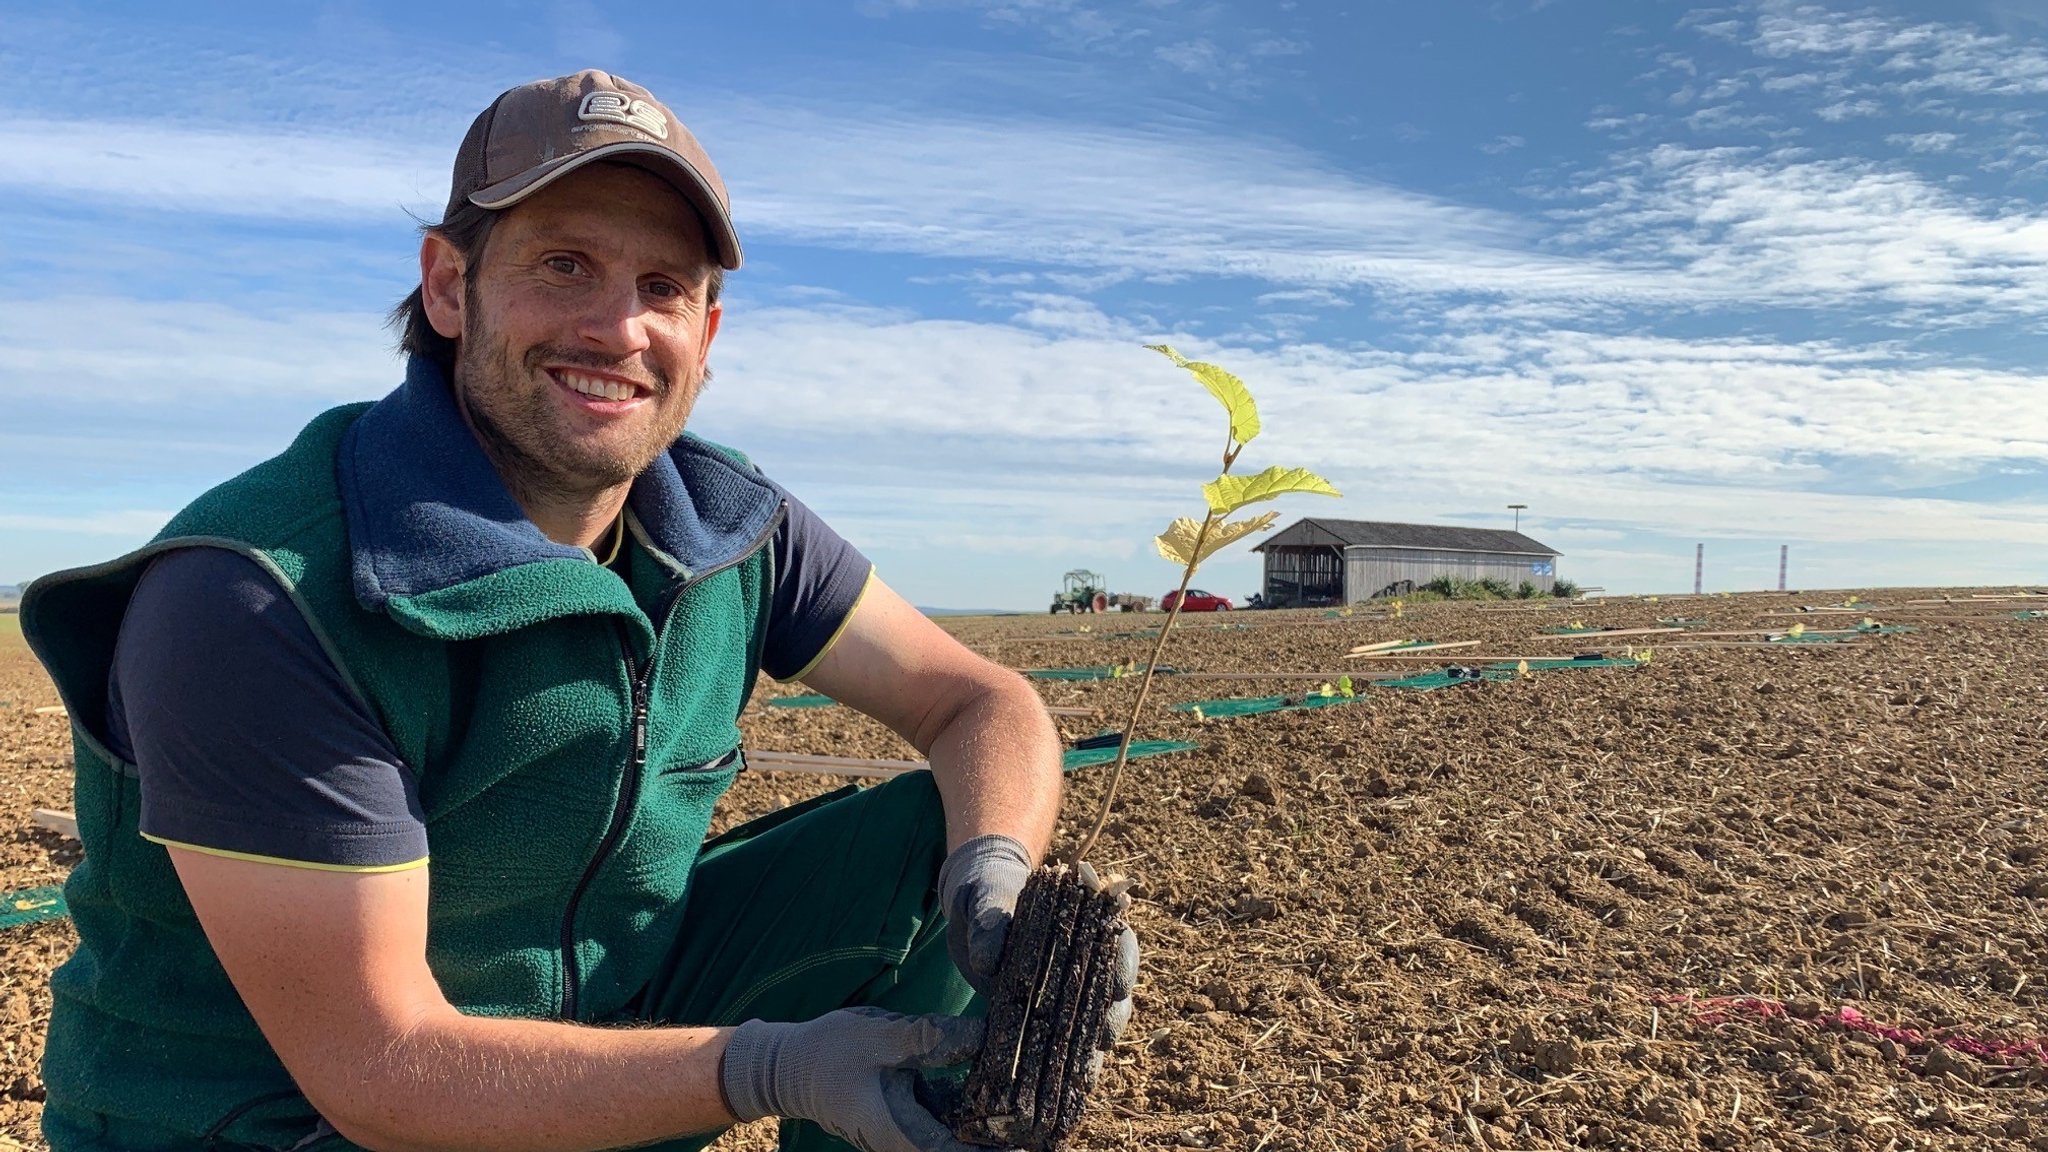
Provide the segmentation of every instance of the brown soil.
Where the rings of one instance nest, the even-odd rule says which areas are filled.
[[[1073,1146],[1264,1150],[1484,1148],[2048,1148],[2048,1069],[2027,1050],[1987,1056],[1969,1040],[2021,1045],[2048,1035],[2048,824],[2042,823],[2048,738],[2048,623],[2010,619],[2016,605],[1955,605],[1917,631],[1838,646],[1675,648],[1660,635],[1652,664],[1632,670],[1575,670],[1423,694],[1384,689],[1353,705],[1205,722],[1163,708],[1179,700],[1298,691],[1304,684],[1162,679],[1142,735],[1203,741],[1201,752],[1136,762],[1094,863],[1139,877],[1132,918],[1146,949],[1137,1015]],[[1600,603],[1538,613],[1514,606],[1422,605],[1395,621],[1304,612],[1189,619],[1166,661],[1187,671],[1362,670],[1340,658],[1351,645],[1395,638],[1488,639],[1484,652],[1527,652],[1537,627],[1574,618],[1620,628],[1678,613],[1734,629],[1793,623],[1764,613],[1842,597],[1841,593]],[[32,711],[56,701],[47,680],[0,634],[0,891],[51,883],[75,860],[66,842],[29,826],[30,806],[69,806],[64,722]],[[73,945],[59,921],[0,933],[0,1143],[39,1148],[37,1069],[48,971]],[[1150,656],[1150,641],[1097,634],[1157,624],[1158,616],[962,619],[947,624],[965,642],[1011,666],[1092,665]],[[752,748],[859,756],[906,757],[901,741],[848,709],[756,709],[742,722]],[[731,792],[720,826],[842,783],[827,777],[750,771]],[[1048,704],[1100,708],[1098,719],[1061,718],[1070,737],[1119,723],[1136,681],[1042,683]],[[1099,768],[1074,777],[1062,835],[1076,835],[1103,783]],[[720,1147],[768,1147],[772,1132],[756,1124]],[[1842,1023],[1845,1006],[1876,1025],[1916,1030],[1882,1035]],[[1589,642],[1542,642],[1536,650],[1570,652]],[[1915,592],[1865,593],[1894,606]]]

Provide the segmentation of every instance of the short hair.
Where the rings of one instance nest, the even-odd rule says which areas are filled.
[[[420,357],[436,364],[452,380],[459,341],[436,332],[427,315],[420,285],[388,313],[387,325],[398,332],[398,350],[402,355]],[[438,223],[420,223],[421,236],[435,235],[453,246],[464,262],[466,287],[474,301],[472,272],[478,267],[502,210],[485,209],[464,201]],[[705,289],[707,306],[717,303],[721,295],[725,270],[714,258],[709,263]],[[709,243],[708,227],[703,233]]]

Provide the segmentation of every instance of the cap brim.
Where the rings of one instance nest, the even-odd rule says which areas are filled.
[[[508,208],[571,172],[589,164],[606,160],[625,160],[665,178],[692,203],[706,223],[719,265],[728,270],[741,268],[742,256],[739,241],[726,209],[695,168],[669,148],[629,141],[609,144],[553,160],[472,193],[466,199],[475,206],[493,211]]]

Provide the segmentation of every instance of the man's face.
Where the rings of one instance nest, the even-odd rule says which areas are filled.
[[[562,499],[587,496],[629,482],[677,438],[706,379],[706,359],[721,313],[704,299],[710,262],[697,215],[667,182],[640,169],[600,163],[570,174],[513,207],[496,224],[478,266],[465,276],[455,386],[469,419],[515,493]]]

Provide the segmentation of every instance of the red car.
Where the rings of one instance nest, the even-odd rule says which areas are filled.
[[[1231,601],[1226,597],[1191,588],[1187,591],[1185,604],[1180,611],[1189,612],[1229,611],[1232,607]],[[1180,597],[1178,591],[1168,593],[1162,598],[1161,611],[1172,611]]]

